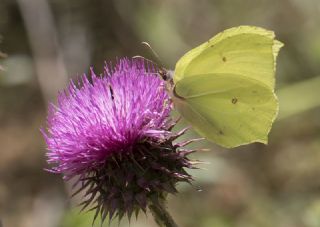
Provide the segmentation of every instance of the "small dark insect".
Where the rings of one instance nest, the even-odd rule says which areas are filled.
[[[231,102],[234,104],[236,104],[238,100],[237,98],[232,98]]]
[[[114,100],[114,93],[112,88],[110,84],[109,86],[110,93],[111,95],[111,99]]]
[[[226,62],[227,61],[226,57],[224,57],[222,58],[223,62]]]
[[[224,134],[222,130],[219,130],[219,134],[221,135],[225,135]]]

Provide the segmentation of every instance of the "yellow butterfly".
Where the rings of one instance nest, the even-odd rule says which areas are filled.
[[[177,62],[173,76],[173,97],[174,106],[178,111],[193,128],[197,132],[202,136],[224,147],[230,148],[254,142],[267,143],[267,137],[278,111],[278,101],[274,92],[276,59],[279,51],[283,44],[276,40],[273,32],[258,27],[240,26],[223,31],[208,41],[188,52]]]

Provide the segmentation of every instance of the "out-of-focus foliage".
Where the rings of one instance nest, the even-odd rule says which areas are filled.
[[[194,186],[180,184],[180,194],[169,198],[169,210],[180,225],[188,227],[257,227],[289,226],[294,227],[316,227],[320,225],[320,182],[318,178],[320,167],[320,111],[319,107],[320,45],[320,2],[316,0],[238,0],[230,1],[218,0],[176,1],[140,0],[1,0],[0,5],[0,33],[3,37],[0,48],[9,57],[0,59],[0,63],[6,70],[0,72],[0,217],[4,226],[27,227],[78,227],[83,224],[91,226],[91,214],[80,215],[68,209],[78,203],[77,198],[68,200],[71,184],[65,185],[59,176],[46,173],[45,150],[38,126],[44,125],[47,101],[53,100],[57,91],[62,89],[69,79],[88,71],[91,65],[101,72],[104,60],[112,60],[119,56],[142,55],[154,61],[158,61],[140,42],[147,41],[158,54],[163,65],[172,69],[182,54],[226,28],[245,24],[265,27],[275,31],[278,39],[286,44],[279,56],[276,88],[280,102],[280,118],[273,127],[268,146],[258,144],[227,150],[208,143],[197,145],[201,147],[210,147],[212,151],[195,154],[195,158],[212,163],[201,165],[202,170],[195,170]],[[154,226],[150,213],[147,218],[142,213],[137,221],[133,218],[129,226]],[[128,222],[123,222],[121,226],[128,226]]]
[[[0,51],[0,58],[4,58],[7,56],[5,54]],[[3,68],[0,64],[0,70],[3,70]],[[0,41],[1,43],[1,38],[2,38],[0,35]]]
[[[320,76],[305,80],[285,87],[279,90],[278,95],[280,99],[281,107],[278,119],[282,119],[290,117],[290,116],[298,114],[320,106],[320,99],[314,97],[318,95],[314,93],[320,88]]]

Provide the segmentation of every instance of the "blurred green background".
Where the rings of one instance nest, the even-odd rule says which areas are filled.
[[[212,151],[195,154],[195,158],[211,163],[201,166],[203,170],[194,171],[195,179],[194,186],[181,185],[179,195],[169,198],[169,209],[181,227],[320,227],[320,107],[320,0],[236,0],[232,1],[220,0],[174,0],[0,0],[0,33],[2,37],[0,50],[9,56],[0,60],[0,64],[5,70],[0,72],[0,218],[4,227],[91,227],[91,214],[78,214],[76,209],[77,199],[69,200],[70,187],[62,181],[61,176],[50,174],[43,170],[47,165],[45,161],[45,145],[38,128],[45,125],[46,106],[49,101],[54,101],[57,91],[65,87],[69,79],[88,71],[90,66],[94,66],[97,72],[101,72],[105,60],[110,61],[122,56],[142,55],[148,58],[153,58],[149,51],[141,45],[142,41],[148,41],[167,67],[173,69],[176,61],[188,50],[207,40],[215,34],[227,28],[240,25],[250,25],[261,26],[275,31],[279,40],[286,43],[279,56],[277,78],[277,91],[280,101],[280,115],[271,132],[268,146],[257,144],[226,150],[212,144],[198,144],[194,146],[210,147]],[[139,215],[138,220],[131,219],[130,226],[139,227],[155,226],[152,215]],[[120,226],[129,226],[127,221],[122,221]],[[116,220],[113,226],[119,226]]]

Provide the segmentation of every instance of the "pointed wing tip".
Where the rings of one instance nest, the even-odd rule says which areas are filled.
[[[278,51],[284,46],[284,43],[280,41],[275,39],[273,44],[273,48]]]
[[[280,48],[284,46],[284,43],[278,40],[275,40],[275,44],[277,44]]]
[[[268,141],[269,143],[268,139],[263,139],[265,140],[258,141],[256,141],[265,145],[268,145]]]

